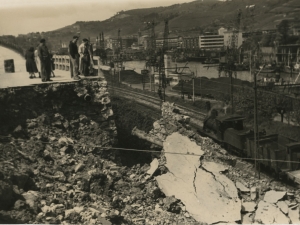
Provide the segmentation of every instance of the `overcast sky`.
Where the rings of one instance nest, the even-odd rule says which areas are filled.
[[[26,34],[30,32],[40,32],[54,30],[74,23],[77,21],[101,21],[113,16],[117,11],[141,8],[167,6],[179,3],[191,2],[195,0],[0,0],[0,35],[6,35],[10,34],[15,35],[22,34]]]

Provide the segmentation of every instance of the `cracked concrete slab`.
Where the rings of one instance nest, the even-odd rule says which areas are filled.
[[[285,201],[278,201],[276,204],[284,214],[287,214],[288,212],[288,208],[289,210],[288,206]]]
[[[276,203],[283,198],[286,194],[286,192],[280,191],[282,192],[272,190],[267,192],[266,193],[264,197],[264,201],[271,203]]]
[[[259,222],[265,224],[288,224],[290,223],[290,219],[281,212],[279,208],[278,208],[274,205],[268,202],[262,201],[260,201],[257,208],[255,216],[255,222]]]
[[[293,209],[289,208],[288,209],[288,215],[291,220],[291,223],[294,224],[300,224],[299,213],[299,207],[297,207]]]
[[[226,167],[220,164],[212,162],[205,162],[202,166],[198,155],[197,157],[192,154],[202,155],[204,153],[196,143],[191,141],[186,137],[178,133],[173,133],[172,135],[168,136],[164,143],[164,150],[167,152],[173,152],[178,154],[166,154],[166,166],[169,170],[169,172],[160,176],[156,177],[159,186],[166,196],[174,196],[185,204],[186,209],[193,218],[200,222],[204,222],[209,224],[222,222],[225,223],[233,223],[241,220],[240,209],[241,211],[241,203],[234,183],[221,173],[227,169]],[[190,153],[186,155],[182,155],[182,154]]]

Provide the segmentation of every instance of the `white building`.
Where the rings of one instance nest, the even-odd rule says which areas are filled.
[[[222,35],[207,33],[205,35],[201,35],[199,38],[199,45],[200,49],[221,49],[224,45],[224,36]]]

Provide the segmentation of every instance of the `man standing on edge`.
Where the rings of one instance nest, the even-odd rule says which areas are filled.
[[[71,78],[73,78],[74,80],[78,80],[81,78],[77,75],[79,75],[79,70],[78,72],[79,66],[79,56],[77,44],[77,40],[80,38],[77,36],[73,36],[73,40],[71,42],[70,40],[69,48],[70,64]]]
[[[46,40],[45,39],[41,39],[40,42],[40,44],[38,48],[38,55],[40,59],[41,65],[41,74],[42,82],[51,81],[53,81],[50,79],[51,71],[51,66],[50,55],[47,47],[45,44]]]

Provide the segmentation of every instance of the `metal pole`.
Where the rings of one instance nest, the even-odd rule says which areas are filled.
[[[149,75],[150,79],[150,90],[152,93],[152,77],[153,69],[154,68],[150,67],[150,71]]]
[[[202,93],[201,80],[201,76],[199,76],[200,84],[200,98],[202,101]],[[196,71],[196,77],[197,75],[197,69]]]
[[[195,98],[194,85],[194,79],[196,78],[192,78],[193,84],[193,102],[195,102]]]
[[[255,164],[255,174],[257,177],[257,166],[258,148],[258,141],[257,139],[258,133],[257,114],[257,90],[256,75],[257,75],[255,71],[254,74],[254,146]],[[258,177],[260,180],[260,169],[258,164]],[[251,56],[250,58],[250,69],[251,67]]]
[[[232,75],[233,71],[231,69],[230,74],[230,93],[231,103],[232,111],[231,109],[231,114],[234,114],[233,99],[233,86],[232,82],[233,84]]]
[[[257,168],[257,94],[256,77],[256,72],[254,72],[254,146],[255,162],[255,172]]]
[[[119,84],[121,82],[120,77],[120,73],[121,69],[118,61],[119,76]]]
[[[254,144],[255,142],[254,147],[254,154],[255,170],[255,178],[257,174],[256,172],[257,164],[256,147],[256,125],[255,127],[256,123],[255,124],[256,120],[256,112],[255,114],[256,109],[255,105],[256,101],[256,97],[254,100],[255,101],[254,106]],[[252,60],[251,51],[250,49],[249,63],[250,65],[249,64],[250,73],[250,77],[252,74]],[[254,93],[256,93],[255,89],[256,87],[256,76],[254,72],[253,82],[254,80]],[[257,95],[255,94],[254,94],[255,96]]]

